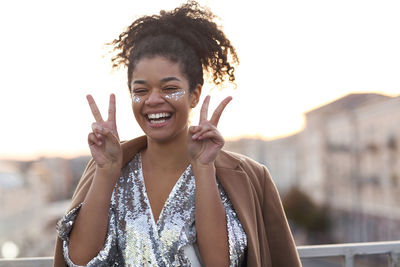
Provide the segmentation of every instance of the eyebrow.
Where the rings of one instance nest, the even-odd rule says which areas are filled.
[[[163,83],[171,81],[182,81],[176,77],[170,76],[172,77],[166,77],[162,79],[161,80],[162,84]],[[134,84],[145,84],[148,83],[144,80],[135,80],[131,83]]]
[[[146,84],[146,81],[144,80],[135,80],[131,83],[134,84]]]
[[[161,82],[166,83],[164,82],[175,81],[182,81],[176,77],[167,77],[162,79],[161,78]]]

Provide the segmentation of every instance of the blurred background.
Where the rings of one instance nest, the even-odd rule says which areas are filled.
[[[234,98],[222,116],[219,127],[227,142],[224,148],[247,155],[268,167],[281,195],[297,245],[395,240],[400,240],[400,35],[400,3],[396,1],[319,1],[315,0],[247,1],[198,1],[207,6],[218,16],[216,20],[237,49],[241,63],[237,68],[237,87],[228,85],[222,90],[206,83],[203,92],[212,96],[212,109],[228,94]],[[2,129],[0,137],[0,258],[51,256],[54,245],[56,221],[62,216],[88,160],[87,136],[93,119],[85,98],[86,94],[92,94],[105,115],[109,94],[115,92],[117,99],[117,122],[121,140],[131,139],[142,134],[131,113],[130,98],[126,83],[126,69],[112,70],[110,48],[106,44],[114,39],[140,15],[158,13],[160,9],[171,9],[179,5],[182,1],[85,1],[16,0],[0,2],[0,114]],[[197,123],[198,113],[194,110],[192,124]]]

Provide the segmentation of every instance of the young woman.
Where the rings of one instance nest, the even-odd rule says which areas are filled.
[[[54,266],[77,265],[102,266],[300,266],[298,255],[275,187],[265,167],[243,156],[221,150],[225,142],[217,128],[220,117],[231,96],[223,100],[209,118],[208,114],[209,96],[202,103],[199,125],[189,127],[189,113],[199,103],[203,82],[203,70],[210,72],[216,85],[226,80],[235,81],[233,65],[238,61],[234,47],[212,20],[214,16],[211,12],[202,8],[195,2],[190,2],[172,11],[139,18],[113,43],[120,52],[114,59],[115,65],[123,64],[128,68],[128,84],[132,97],[133,114],[146,135],[120,144],[115,119],[115,95],[110,96],[108,119],[104,120],[90,94],[87,98],[95,120],[88,141],[93,159],[89,163],[76,189],[69,212],[58,224],[59,237],[57,243]]]

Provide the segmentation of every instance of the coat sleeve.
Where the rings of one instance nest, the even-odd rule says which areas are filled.
[[[267,240],[271,255],[272,266],[286,267],[292,267],[301,266],[301,264],[293,238],[287,221],[277,189],[268,171],[264,165],[263,167],[263,176],[264,176],[262,212]]]
[[[87,165],[76,188],[72,198],[71,203],[67,211],[68,212],[77,207],[82,203],[85,198],[88,191],[91,185],[92,179],[93,179],[96,167],[93,159],[91,159]],[[67,267],[63,254],[63,243],[61,239],[57,236],[56,240],[56,244],[54,254],[54,258],[53,267]]]
[[[87,165],[77,186],[73,195],[67,214],[58,222],[57,227],[58,236],[56,241],[56,245],[54,259],[54,267],[77,266],[70,260],[68,251],[69,239],[69,235],[72,229],[73,225],[88,191],[89,191],[94,175],[96,167],[94,160],[92,158]],[[113,203],[110,204],[109,219],[107,234],[104,246],[97,256],[90,261],[86,266],[109,266],[110,261],[121,258],[116,255],[118,252],[116,242],[115,216],[113,210]]]
[[[115,221],[115,214],[113,211],[113,206],[111,204],[109,214],[109,220],[107,234],[103,248],[86,266],[89,267],[102,266],[121,265],[125,265],[121,261],[122,257],[120,257],[119,252],[117,248],[117,237]],[[73,209],[68,213],[58,222],[57,226],[57,230],[59,237],[62,241],[62,247],[64,259],[68,266],[75,267],[80,267],[73,263],[69,256],[69,236],[72,229],[77,216],[82,205],[82,202],[79,206]]]

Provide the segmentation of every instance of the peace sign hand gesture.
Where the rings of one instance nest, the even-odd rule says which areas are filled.
[[[87,94],[87,99],[91,110],[96,122],[92,123],[92,132],[88,136],[88,142],[92,156],[98,167],[102,168],[115,167],[120,168],[122,163],[122,151],[116,125],[116,112],[115,95],[111,93],[110,97],[108,115],[108,119],[104,121],[96,104],[92,96]]]
[[[208,114],[208,109],[210,100],[210,96],[207,96],[204,101],[201,108],[199,126],[191,126],[189,129],[189,144],[188,148],[191,162],[202,165],[208,165],[213,164],[219,152],[222,148],[225,142],[217,127],[220,117],[227,104],[233,99],[230,96],[224,99],[218,106],[214,112],[210,120],[207,120]]]

